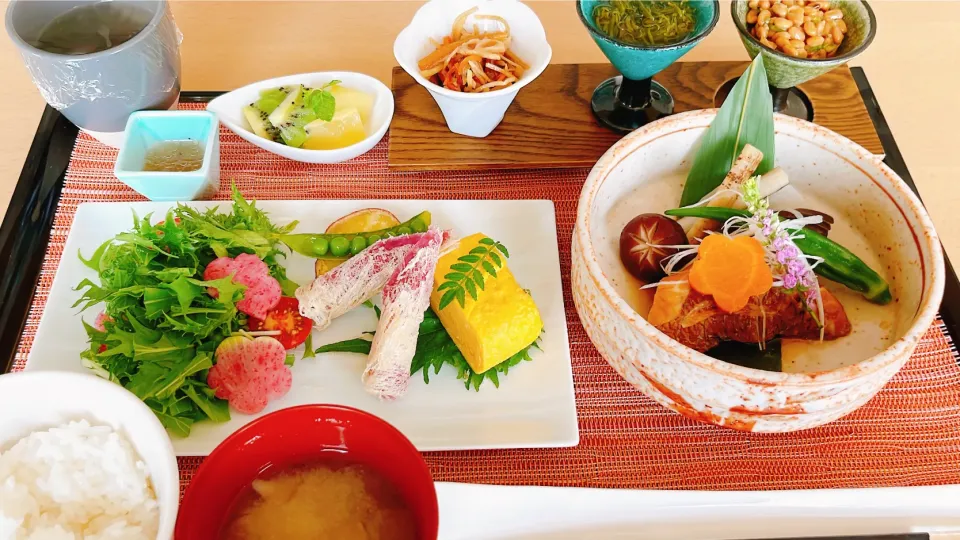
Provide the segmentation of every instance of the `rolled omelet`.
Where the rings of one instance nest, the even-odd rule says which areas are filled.
[[[444,291],[437,290],[460,257],[469,253],[471,249],[480,246],[480,240],[487,236],[480,233],[461,239],[458,246],[440,258],[435,271],[433,291],[431,295],[431,306],[475,373],[482,373],[494,367],[532,344],[542,332],[543,324],[538,309],[529,293],[522,289],[507,266],[506,258],[502,258],[503,266],[497,269],[495,278],[487,273],[483,274],[484,288],[477,290],[477,301],[467,294],[464,307],[455,300],[441,310],[439,304]]]

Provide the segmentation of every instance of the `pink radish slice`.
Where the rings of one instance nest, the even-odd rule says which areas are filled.
[[[216,397],[228,400],[231,406],[239,412],[246,414],[254,414],[263,410],[271,399],[279,398],[288,392],[292,383],[292,373],[285,364],[286,352],[282,344],[272,337],[258,337],[254,339],[242,336],[228,337],[219,345],[215,353],[216,363],[208,372],[207,383],[215,392]]]
[[[282,295],[282,291],[279,282],[269,274],[269,268],[259,257],[249,254],[241,254],[234,258],[221,257],[208,264],[204,271],[204,280],[214,280],[233,275],[232,281],[246,286],[242,300],[237,303],[237,308],[242,312],[260,319],[266,318],[267,312],[276,307]],[[212,297],[217,298],[219,293],[216,289],[211,287],[207,291]]]

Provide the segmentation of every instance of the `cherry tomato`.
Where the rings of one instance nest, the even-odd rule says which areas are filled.
[[[282,297],[276,307],[268,312],[266,318],[262,320],[252,317],[247,318],[250,331],[278,330],[282,333],[275,337],[287,350],[295,348],[304,342],[312,329],[313,321],[300,315],[298,299],[290,297]]]

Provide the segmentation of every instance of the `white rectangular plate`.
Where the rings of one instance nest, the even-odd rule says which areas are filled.
[[[296,350],[292,390],[257,415],[244,415],[231,410],[232,419],[225,423],[199,422],[188,438],[172,438],[177,456],[207,455],[230,434],[258,416],[287,407],[305,404],[327,403],[354,406],[385,419],[405,434],[420,451],[575,446],[579,439],[560,272],[554,207],[552,201],[425,201],[369,200],[365,201],[261,201],[257,203],[277,225],[299,220],[298,232],[322,232],[332,221],[354,210],[371,207],[386,208],[404,221],[424,210],[431,211],[434,225],[451,230],[456,237],[482,232],[504,243],[510,251],[509,267],[523,287],[530,289],[544,320],[542,351],[532,351],[533,362],[525,362],[500,380],[500,389],[485,381],[478,392],[466,389],[449,366],[425,384],[420,373],[414,375],[407,396],[389,404],[365,393],[360,380],[366,356],[336,352],[301,361],[303,347]],[[93,308],[81,314],[72,306],[80,294],[72,290],[84,277],[96,281],[97,275],[79,261],[78,251],[89,257],[102,242],[132,227],[132,211],[142,216],[153,211],[155,220],[161,220],[173,203],[86,203],[79,206],[25,369],[83,371],[79,356],[87,341],[80,316],[92,323],[99,309]],[[337,320],[323,332],[313,332],[314,346],[357,337],[376,328],[377,320],[372,310],[361,307]],[[302,285],[312,280],[314,260],[293,253],[285,264],[290,278]],[[218,206],[228,211],[229,201],[186,203],[200,209]]]
[[[940,533],[936,539],[960,539],[960,486],[951,485],[923,487],[750,492],[710,491],[655,491],[538,487],[528,486],[516,487],[437,483],[440,515],[440,540],[578,540],[583,539],[696,540],[798,538],[850,535],[869,535],[920,532]]]

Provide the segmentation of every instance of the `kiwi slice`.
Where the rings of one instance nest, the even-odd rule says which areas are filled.
[[[307,135],[303,127],[287,124],[282,124],[279,129],[280,135],[284,143],[289,146],[298,148],[302,146],[307,139]]]
[[[301,147],[307,139],[307,135],[305,130],[305,126],[316,120],[317,116],[314,111],[302,106],[297,107],[286,116],[285,121],[277,126],[284,143],[293,147]]]
[[[252,103],[242,109],[243,114],[252,132],[261,137],[278,142],[283,142],[280,131],[268,120],[268,114],[257,107]]]
[[[290,91],[284,99],[274,110],[269,113],[268,120],[276,127],[289,122],[292,113],[302,106],[303,98],[303,94],[301,85],[295,85]]]
[[[287,97],[289,93],[283,86],[279,88],[265,90],[261,92],[260,97],[253,105],[254,106],[268,115],[274,111]]]
[[[317,119],[316,113],[311,109],[304,107],[300,107],[292,112],[286,124],[293,125],[299,127],[304,127]]]

